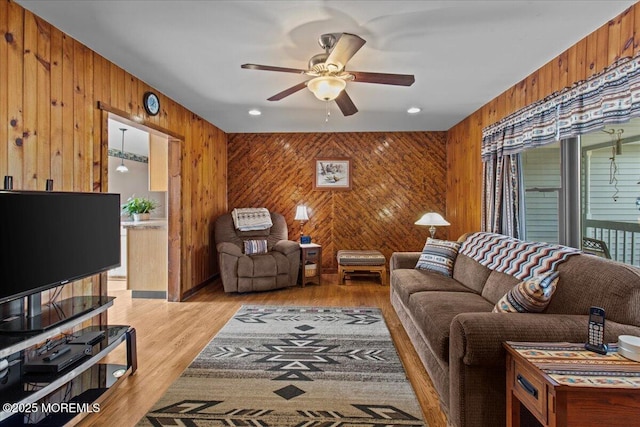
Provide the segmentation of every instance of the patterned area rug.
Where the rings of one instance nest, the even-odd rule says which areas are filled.
[[[376,308],[325,308],[270,306],[243,306],[202,351],[138,425],[143,426],[297,426],[301,427],[342,426],[425,426],[421,411],[412,388],[406,377],[380,310]]]

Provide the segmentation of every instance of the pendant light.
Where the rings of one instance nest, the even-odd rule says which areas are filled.
[[[125,131],[128,129],[124,128],[120,128],[119,130],[122,131],[122,142],[120,155],[121,159],[121,164],[115,170],[121,173],[125,173],[128,172],[128,168],[125,166],[124,161],[124,137]]]

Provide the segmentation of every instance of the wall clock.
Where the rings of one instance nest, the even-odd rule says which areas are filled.
[[[155,93],[151,92],[146,92],[143,97],[143,105],[145,110],[149,115],[154,116],[158,114],[160,110],[160,102],[158,97]]]

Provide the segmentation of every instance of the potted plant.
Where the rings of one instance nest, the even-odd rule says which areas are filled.
[[[158,207],[158,203],[156,200],[143,197],[130,197],[125,204],[122,205],[122,211],[132,217],[134,221],[141,221],[148,220],[152,211]]]

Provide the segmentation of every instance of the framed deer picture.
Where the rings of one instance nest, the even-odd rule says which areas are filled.
[[[351,159],[339,157],[319,157],[314,159],[314,166],[315,170],[314,175],[313,190],[351,190],[352,183],[351,176]]]

